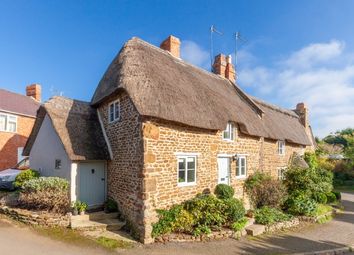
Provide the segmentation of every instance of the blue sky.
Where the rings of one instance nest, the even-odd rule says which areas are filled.
[[[56,94],[62,92],[64,96],[89,101],[102,75],[125,41],[135,36],[157,45],[171,33],[182,40],[182,58],[203,68],[209,68],[209,28],[212,23],[225,35],[215,36],[214,53],[232,54],[234,50],[233,32],[240,31],[248,42],[240,47],[238,73],[240,86],[250,94],[287,108],[293,108],[297,102],[303,101],[307,103],[310,109],[312,124],[316,134],[322,136],[339,129],[354,125],[354,38],[353,33],[354,15],[354,1],[329,1],[323,0],[297,1],[111,1],[30,1],[0,0],[0,87],[24,94],[25,85],[36,82],[42,85],[44,101]]]

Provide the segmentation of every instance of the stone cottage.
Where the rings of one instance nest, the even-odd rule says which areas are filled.
[[[309,121],[307,108],[302,102],[293,110],[284,109],[264,102],[245,93],[235,82],[235,71],[230,58],[220,54],[215,57],[214,74],[187,63],[180,58],[180,40],[170,35],[158,48],[138,38],[133,38],[126,42],[101,79],[90,103],[86,103],[61,97],[54,97],[42,106],[30,139],[25,148],[25,154],[30,156],[30,163],[47,174],[54,175],[65,172],[71,184],[71,198],[85,201],[92,205],[102,204],[108,195],[116,200],[121,211],[144,243],[151,242],[151,224],[157,220],[156,209],[165,208],[193,197],[198,193],[212,191],[218,183],[225,183],[235,187],[237,198],[244,198],[243,183],[248,176],[258,170],[269,173],[276,178],[282,178],[285,169],[295,156],[303,154],[305,150],[312,150],[315,146]],[[48,132],[54,137],[51,146],[57,145],[62,154],[49,153],[45,155],[49,164],[44,165],[38,154],[47,151],[48,145],[39,137],[48,137]],[[64,167],[62,157],[69,163]]]
[[[2,89],[0,89],[0,171],[6,169],[13,167],[21,160],[23,159],[22,154],[23,149],[30,134],[35,121],[37,111],[40,105],[41,95],[41,87],[37,84],[33,84],[26,87],[26,95],[16,93]]]

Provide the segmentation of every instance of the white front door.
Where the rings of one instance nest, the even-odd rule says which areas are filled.
[[[106,183],[105,164],[102,162],[86,162],[79,164],[79,194],[78,199],[83,202],[85,202],[91,207],[99,206],[104,204],[106,195],[105,194],[106,186],[105,181]]]
[[[218,183],[221,184],[229,184],[230,163],[230,158],[228,157],[218,157]]]

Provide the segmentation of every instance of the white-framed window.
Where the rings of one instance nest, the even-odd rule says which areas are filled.
[[[228,123],[226,129],[222,132],[222,136],[223,140],[232,141],[234,138],[234,125],[232,123]]]
[[[283,140],[279,140],[278,143],[278,154],[281,155],[285,155],[285,141]]]
[[[178,186],[185,186],[192,185],[196,184],[196,178],[197,160],[197,156],[195,155],[181,155],[177,156],[177,168],[178,174],[177,172],[178,178]]]
[[[281,180],[285,180],[285,177],[286,167],[279,167],[278,170],[278,179]]]
[[[120,119],[120,101],[118,100],[115,101],[109,104],[108,113],[109,121],[110,123],[116,121]]]
[[[55,159],[55,169],[61,169],[62,166],[61,159]]]
[[[8,114],[0,113],[0,131],[13,132],[13,133],[17,132],[17,116]]]
[[[247,160],[246,156],[239,156],[237,157],[236,172],[236,178],[246,178],[247,174]]]

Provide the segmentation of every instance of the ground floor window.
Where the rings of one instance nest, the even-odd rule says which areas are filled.
[[[281,167],[279,168],[278,169],[278,179],[281,180],[285,180],[285,177],[286,167]]]
[[[236,177],[239,178],[245,178],[247,175],[247,163],[246,156],[239,156],[237,157],[236,172]]]
[[[179,186],[183,186],[192,185],[196,183],[196,156],[191,156],[187,155],[189,156],[179,156],[177,157],[178,161],[178,184]]]

